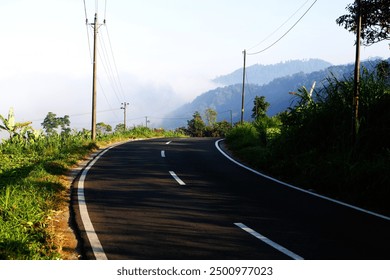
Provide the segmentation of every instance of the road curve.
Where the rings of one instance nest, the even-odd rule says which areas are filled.
[[[224,156],[215,146],[216,138],[173,139],[158,139],[130,142],[109,149],[86,168],[74,184],[73,200],[76,220],[83,241],[84,257],[88,259],[269,259],[390,259],[390,223],[388,219],[302,191],[244,169]],[[96,236],[98,242],[89,236]]]

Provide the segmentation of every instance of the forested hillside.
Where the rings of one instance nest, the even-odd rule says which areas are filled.
[[[317,90],[328,83],[327,78],[334,77],[341,80],[353,76],[353,64],[347,65],[331,66],[323,70],[309,73],[300,72],[295,74],[277,78],[265,85],[247,84],[245,88],[245,108],[244,119],[248,121],[252,120],[251,116],[252,112],[254,98],[257,96],[265,96],[270,105],[267,115],[272,116],[285,110],[289,107],[294,105],[295,100],[294,96],[288,93],[293,92],[304,85],[309,90],[315,81]],[[232,115],[232,121],[237,123],[240,119],[242,90],[242,84],[235,84],[214,89],[202,94],[196,98],[190,103],[185,104],[167,115],[165,120],[162,125],[165,128],[172,129],[186,125],[192,114],[196,111],[203,113],[208,108],[214,109],[217,113],[217,121],[226,120],[230,122],[230,118]],[[366,69],[371,72],[381,60],[376,60],[362,62],[362,68]]]

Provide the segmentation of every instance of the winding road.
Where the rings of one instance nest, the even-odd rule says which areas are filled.
[[[390,259],[390,218],[373,213],[314,194],[277,181],[244,168],[226,156],[220,147],[221,142],[215,138],[176,138],[172,139],[156,139],[128,142],[103,151],[86,167],[74,182],[73,203],[76,221],[83,243],[84,258],[88,259],[133,260],[178,259],[182,260],[201,259],[239,259],[243,260],[256,259],[278,260],[283,259],[313,259],[318,260],[360,259],[365,260]]]

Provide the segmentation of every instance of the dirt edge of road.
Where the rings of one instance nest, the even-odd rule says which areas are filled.
[[[60,209],[56,211],[53,219],[52,230],[54,234],[54,242],[62,260],[78,260],[82,259],[80,247],[80,241],[77,234],[77,227],[73,213],[72,207],[74,207],[72,200],[72,195],[73,185],[76,179],[84,168],[102,149],[100,149],[75,165],[69,172],[67,175],[62,178],[65,188],[61,195],[61,200]]]

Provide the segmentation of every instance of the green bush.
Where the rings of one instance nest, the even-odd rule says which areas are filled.
[[[255,126],[251,123],[244,122],[244,123],[236,125],[233,129],[228,132],[226,136],[226,141],[229,145],[229,146],[235,150],[238,150],[247,147],[257,146],[260,145],[260,139],[259,137],[260,135]]]

